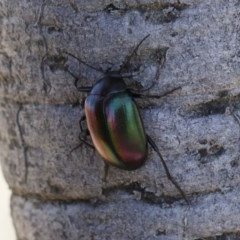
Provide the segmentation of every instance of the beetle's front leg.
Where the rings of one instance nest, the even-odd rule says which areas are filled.
[[[68,70],[69,74],[74,78],[74,85],[79,92],[89,93],[92,89],[92,86],[78,87],[78,83],[80,79],[80,78],[77,77],[72,73]]]
[[[136,92],[135,92],[132,90],[128,90],[130,95],[134,97],[135,98],[156,98],[158,99],[166,96],[173,93],[174,92],[182,88],[183,87],[177,87],[160,95],[148,95]]]
[[[78,91],[88,93],[92,90],[92,86],[78,87],[78,83],[80,79],[80,78],[76,76],[70,71],[69,70],[67,67],[66,70],[74,79],[74,85]]]

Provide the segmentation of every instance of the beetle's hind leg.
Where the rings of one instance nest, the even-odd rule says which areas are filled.
[[[156,153],[157,153],[163,166],[168,179],[170,180],[182,196],[187,203],[189,204],[189,202],[184,192],[178,184],[174,179],[170,173],[170,172],[165,161],[164,160],[158,148],[154,142],[151,138],[151,137],[147,135],[147,140],[148,142]]]
[[[79,140],[81,141],[80,145],[77,146],[77,148],[80,147],[82,143],[83,143],[92,148],[95,149],[93,145],[94,144],[89,143],[86,139],[86,137],[90,135],[89,131],[88,129],[84,129],[83,123],[86,119],[86,117],[84,114],[79,121],[79,123],[80,131],[81,131],[79,135]],[[109,168],[109,164],[104,161],[104,175],[102,180],[106,183],[107,181],[108,172]],[[76,147],[75,148],[76,150]]]

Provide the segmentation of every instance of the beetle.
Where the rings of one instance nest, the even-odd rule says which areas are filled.
[[[84,137],[79,139],[91,147],[94,147],[106,163],[125,170],[134,170],[139,168],[146,162],[148,155],[148,143],[152,147],[159,157],[168,178],[176,187],[187,203],[188,201],[183,191],[171,175],[165,162],[158,148],[152,139],[145,131],[144,125],[134,98],[149,97],[159,98],[179,89],[179,87],[168,92],[161,96],[152,95],[148,96],[134,92],[128,88],[121,73],[122,69],[128,64],[131,58],[136,52],[139,47],[142,43],[149,35],[145,36],[135,48],[132,53],[125,61],[119,71],[104,71],[88,64],[70,53],[66,53],[77,60],[81,63],[99,72],[103,73],[103,77],[96,82],[93,86],[80,87],[76,86],[79,79],[72,74],[68,69],[68,71],[75,79],[75,85],[80,92],[88,93],[87,97],[83,99],[82,104],[85,113],[79,121],[81,132],[83,130],[82,122],[86,121],[87,126]],[[85,136],[90,134],[93,144],[86,141]]]

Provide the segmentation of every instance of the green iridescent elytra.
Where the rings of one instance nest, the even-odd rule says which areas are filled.
[[[95,147],[99,153],[106,162],[121,168],[129,170],[133,170],[140,167],[147,159],[147,141],[141,118],[137,106],[127,90],[121,79],[118,78],[110,79],[105,78],[98,81],[85,101],[85,105],[84,105],[88,128]],[[118,85],[118,90],[114,88]],[[104,92],[108,90],[108,95]]]
[[[164,160],[157,146],[148,134],[146,135],[138,109],[132,97],[143,97],[142,93],[134,93],[128,90],[122,75],[123,69],[129,64],[130,60],[144,40],[148,38],[151,35],[147,35],[140,41],[133,51],[125,60],[118,71],[107,70],[106,72],[99,68],[94,67],[70,54],[69,55],[77,60],[84,65],[89,67],[94,70],[102,73],[104,77],[96,82],[93,86],[77,87],[78,80],[75,76],[75,85],[80,92],[89,93],[84,104],[85,113],[80,120],[80,128],[83,130],[81,123],[86,117],[88,130],[84,131],[86,135],[89,131],[95,147],[106,162],[120,168],[128,170],[133,170],[139,168],[146,161],[148,152],[148,142],[159,157],[168,178],[178,190],[187,203],[189,203],[184,193],[176,181],[172,177]],[[165,96],[181,88],[178,87],[162,95]],[[162,96],[152,95],[153,96],[148,95],[147,97],[155,98],[159,98]],[[92,147],[91,143],[87,142],[84,137],[81,140]],[[70,71],[68,72],[73,76],[74,76]]]

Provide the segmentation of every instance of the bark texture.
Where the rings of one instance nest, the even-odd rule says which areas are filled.
[[[240,140],[240,3],[236,0],[167,1],[139,0],[118,1],[102,0],[77,1],[62,0],[54,1],[0,0],[0,160],[5,177],[13,193],[11,202],[12,214],[18,240],[111,239],[156,239],[161,240],[240,239],[240,168],[239,164]],[[67,70],[80,77],[79,86],[91,85],[102,76],[65,53],[71,53],[96,67],[117,69],[137,44],[147,33],[151,35],[140,47],[127,69],[134,77],[126,81],[134,88],[143,88],[151,85],[154,80],[155,86],[149,90],[149,94],[162,94],[181,85],[179,90],[157,100],[142,99],[138,101],[146,130],[160,148],[172,174],[189,198],[190,205],[186,204],[172,184],[168,180],[156,154],[150,149],[148,162],[141,168],[131,173],[110,167],[106,183],[104,179],[104,164],[97,153],[85,145],[72,152],[72,148],[78,144],[79,122],[82,112],[81,108],[71,106],[83,97],[74,86],[74,80]]]

